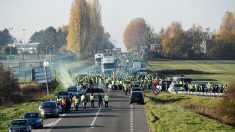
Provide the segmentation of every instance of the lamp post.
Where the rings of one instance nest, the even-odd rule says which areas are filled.
[[[25,40],[25,33],[26,29],[21,30],[23,31],[23,43],[24,49],[23,47],[24,50],[22,51],[23,53],[22,61],[23,60],[25,59],[25,47],[26,49]]]
[[[12,51],[12,47],[11,38],[10,31],[14,29],[11,27],[9,29],[8,27],[10,37],[9,35],[9,38],[10,50],[10,56],[11,58]]]

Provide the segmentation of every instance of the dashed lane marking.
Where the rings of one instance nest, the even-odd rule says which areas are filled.
[[[59,121],[67,114],[63,114],[60,118],[53,122],[49,124],[48,124],[44,126],[49,126],[50,128],[46,131],[49,132],[50,132],[53,127],[58,123],[59,123]]]
[[[90,128],[94,128],[94,125],[97,118],[101,109],[100,107],[98,111],[96,114],[96,115],[93,120],[90,126],[92,127]]]
[[[130,105],[130,132],[134,132],[134,126],[133,113],[133,105]]]

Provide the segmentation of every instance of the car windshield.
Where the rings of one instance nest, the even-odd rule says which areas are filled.
[[[114,63],[106,63],[108,64],[104,64],[104,69],[110,69],[114,68]]]
[[[14,122],[13,120],[11,124],[14,126],[23,126],[27,125],[27,120],[14,120]]]
[[[26,113],[25,116],[25,118],[39,118],[39,113]]]
[[[56,108],[56,103],[52,102],[44,102],[42,106],[44,108]]]
[[[132,89],[132,91],[141,91],[141,89],[139,88],[136,88]]]
[[[69,87],[67,91],[70,92],[77,92],[77,88],[75,87],[71,87],[70,89]]]

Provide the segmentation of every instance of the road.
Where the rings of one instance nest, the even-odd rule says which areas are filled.
[[[71,113],[67,113],[60,116],[60,118],[51,118],[44,121],[44,129],[34,129],[33,132],[79,132],[77,131],[86,132],[149,132],[149,127],[148,129],[147,121],[144,108],[144,105],[136,104],[129,104],[129,97],[125,95],[120,91],[110,91],[109,94],[110,98],[109,107],[107,108],[98,108],[97,105],[98,105],[96,100],[95,104],[95,108],[90,108],[90,103],[87,104],[88,108],[87,107],[85,111],[80,108],[79,107],[79,111],[72,111]]]

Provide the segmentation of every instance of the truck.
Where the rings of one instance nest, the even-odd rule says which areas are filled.
[[[115,73],[116,68],[116,64],[115,59],[113,56],[104,56],[101,61],[101,74],[106,75],[113,75],[111,74]]]
[[[100,66],[101,65],[101,61],[104,56],[102,53],[98,53],[96,54],[95,55],[95,64],[96,66]]]
[[[138,60],[134,60],[132,63],[132,68],[134,71],[138,71],[141,70],[142,66],[141,62]]]

